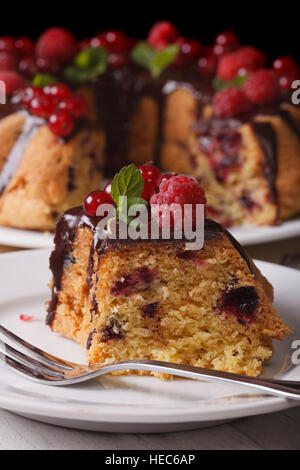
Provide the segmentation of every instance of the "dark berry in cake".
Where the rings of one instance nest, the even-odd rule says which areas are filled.
[[[244,85],[244,91],[248,99],[253,103],[258,105],[265,104],[269,104],[277,101],[280,99],[281,93],[279,81],[277,74],[272,70],[265,69],[261,69],[253,73],[246,81]]]
[[[103,204],[114,204],[114,202],[112,198],[108,192],[104,191],[93,191],[85,198],[83,206],[85,212],[88,216],[92,217],[96,217],[98,207]]]
[[[264,66],[266,62],[266,58],[264,54],[259,50],[251,46],[247,46],[241,48],[234,52],[224,55],[220,60],[218,66],[217,73],[218,77],[224,80],[230,80],[234,78],[239,74],[244,73],[255,70],[259,68]]]
[[[146,318],[154,318],[157,312],[158,312],[159,302],[154,302],[141,307],[141,311],[143,312],[143,316]]]
[[[105,326],[102,330],[101,341],[106,342],[107,342],[113,339],[119,339],[123,338],[124,334],[122,331],[120,323],[116,320],[115,319],[111,319],[108,325]]]
[[[111,289],[111,294],[115,296],[126,296],[131,292],[135,290],[144,289],[150,286],[150,285],[157,277],[157,272],[148,268],[147,266],[142,266],[142,267],[135,269],[132,273],[123,275],[120,280],[117,280],[114,284]]]
[[[235,315],[240,323],[248,323],[254,320],[255,316],[255,312],[259,302],[259,298],[255,288],[252,286],[242,286],[244,287],[231,288],[223,294],[220,303],[219,301],[218,309],[222,312]]]
[[[245,113],[251,110],[252,105],[248,98],[243,90],[235,87],[228,87],[215,94],[213,101],[213,107],[214,115],[219,118],[232,117]]]

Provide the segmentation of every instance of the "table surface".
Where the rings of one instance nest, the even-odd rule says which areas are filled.
[[[30,420],[0,409],[0,450],[91,450],[166,450],[170,449],[183,450],[228,450],[295,449],[300,450],[300,406],[285,411],[264,415],[250,417],[214,427],[191,431],[157,434],[115,434],[88,432],[62,428]],[[247,251],[254,258],[272,262],[280,263],[284,255],[300,252],[300,236],[292,239],[249,247]],[[0,253],[13,250],[5,247],[0,247]]]

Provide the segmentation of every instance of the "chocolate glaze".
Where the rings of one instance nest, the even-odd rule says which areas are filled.
[[[81,207],[77,207],[66,212],[59,218],[56,226],[55,243],[55,247],[50,257],[50,269],[53,275],[52,297],[48,305],[48,310],[46,322],[49,326],[54,321],[55,313],[63,274],[65,254],[72,250],[73,242],[78,229],[81,227],[89,227],[92,231],[94,235],[93,242],[90,251],[87,273],[87,285],[90,290],[92,286],[92,275],[94,271],[94,255],[96,251],[99,261],[108,248],[113,248],[117,250],[124,246],[134,243],[167,243],[165,244],[174,243],[181,247],[185,242],[185,240],[165,240],[161,239],[155,240],[150,240],[112,239],[107,236],[103,239],[99,238],[96,228],[100,219],[87,217]],[[255,276],[254,268],[246,252],[228,231],[219,224],[209,219],[206,219],[204,237],[205,241],[222,240],[222,235],[226,237],[246,262],[251,273]],[[94,310],[95,306],[94,304],[91,309]],[[94,297],[92,301],[97,301]]]
[[[96,97],[96,107],[101,122],[106,132],[107,138],[108,172],[112,174],[119,170],[125,163],[128,148],[129,128],[132,117],[142,98],[149,97],[156,103],[158,111],[156,138],[155,140],[153,160],[157,165],[160,161],[160,155],[164,137],[164,116],[166,100],[169,95],[177,89],[186,89],[194,96],[198,105],[195,120],[199,117],[202,105],[208,103],[213,92],[211,84],[197,79],[197,74],[187,70],[177,73],[170,71],[158,79],[154,80],[147,71],[135,66],[107,73],[91,83]]]
[[[32,116],[25,112],[21,112],[19,113],[24,114],[25,118],[23,129],[11,151],[9,154],[0,174],[0,195],[2,194],[10,180],[13,175],[18,167],[23,154],[26,147],[37,131],[38,129],[45,121],[39,118]]]

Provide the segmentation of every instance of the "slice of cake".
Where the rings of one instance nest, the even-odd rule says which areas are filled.
[[[65,85],[54,85],[51,90],[60,90],[64,89],[68,96],[65,101],[61,98],[54,103],[55,94],[51,99],[41,88],[26,88],[25,95],[22,91],[23,101],[19,106],[19,111],[9,115],[0,120],[0,224],[13,227],[42,230],[50,230],[54,228],[57,216],[69,208],[80,203],[87,192],[98,188],[101,182],[104,163],[104,155],[105,137],[100,127],[85,120],[74,106],[77,102]],[[55,107],[59,108],[62,103],[70,104],[72,101],[77,118],[73,120],[70,113],[66,118],[66,112],[58,110],[55,115]],[[31,93],[30,101],[26,102],[28,93]]]
[[[100,204],[110,201],[106,192],[95,192],[85,200],[84,208],[80,207],[68,211],[58,220],[55,238],[55,248],[51,256],[50,265],[53,274],[51,299],[48,306],[47,323],[51,329],[77,341],[87,349],[87,360],[92,364],[105,364],[128,359],[154,359],[205,367],[255,376],[261,372],[265,361],[269,360],[273,353],[272,339],[284,339],[290,331],[272,305],[273,297],[272,287],[262,275],[236,240],[218,223],[206,218],[204,226],[204,245],[202,249],[188,250],[185,240],[172,238],[152,240],[111,239],[106,231],[98,233],[96,211]],[[205,198],[199,184],[190,178],[169,175],[162,180],[157,178],[157,169],[153,168],[152,177],[148,167],[140,172],[147,177],[153,189],[150,204],[171,204],[175,199],[178,204],[204,204]],[[146,198],[142,185],[141,195]],[[115,197],[113,189],[111,195]]]

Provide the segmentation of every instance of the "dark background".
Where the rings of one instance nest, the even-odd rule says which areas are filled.
[[[96,2],[82,1],[78,3],[43,1],[36,3],[26,0],[25,5],[13,2],[11,7],[5,2],[6,13],[1,12],[1,35],[26,35],[35,38],[45,29],[50,26],[62,26],[72,31],[79,37],[89,37],[99,31],[112,28],[124,30],[127,34],[133,37],[145,37],[150,27],[155,21],[166,19],[173,21],[183,36],[199,38],[203,43],[211,43],[218,32],[228,29],[233,29],[239,36],[243,44],[252,44],[264,50],[272,60],[275,56],[291,53],[300,63],[300,12],[292,1],[274,3],[261,1],[217,2],[213,0],[207,0],[171,2],[163,1],[158,2],[141,0],[137,2],[130,1],[102,0]]]

